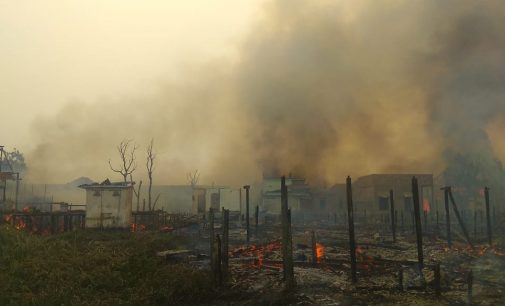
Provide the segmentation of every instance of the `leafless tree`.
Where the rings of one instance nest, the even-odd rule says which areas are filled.
[[[200,174],[197,169],[192,173],[193,172],[189,172],[187,175],[188,184],[194,187],[198,184]]]
[[[156,157],[156,155],[153,151],[153,146],[154,140],[153,138],[147,148],[147,154],[146,165],[149,182],[148,191],[148,206],[149,210],[153,210],[154,208],[152,205],[152,187],[153,179],[152,175],[154,171],[155,167],[154,166],[154,161]]]
[[[136,168],[135,157],[135,151],[138,147],[130,142],[133,142],[130,140],[123,139],[117,147],[122,163],[119,168],[114,168],[111,163],[111,161],[109,158],[109,163],[111,170],[122,175],[125,183],[126,183],[129,176],[134,172]]]

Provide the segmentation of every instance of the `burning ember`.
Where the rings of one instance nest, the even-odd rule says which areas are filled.
[[[325,253],[324,246],[320,243],[316,243],[316,252],[317,262],[320,263],[323,258]]]
[[[21,219],[19,219],[16,224],[15,227],[18,230],[24,230],[22,229],[26,228],[26,223]]]
[[[259,268],[263,265],[264,258],[269,255],[273,252],[281,250],[281,242],[277,240],[267,244],[259,246],[255,245],[247,246],[242,246],[235,249],[230,252],[230,257],[236,257],[240,256],[255,257],[256,259],[253,265]]]
[[[141,224],[137,224],[133,223],[130,226],[130,231],[132,232],[145,231],[145,225]]]
[[[423,199],[423,211],[427,213],[431,212],[430,211],[430,203],[428,199]]]

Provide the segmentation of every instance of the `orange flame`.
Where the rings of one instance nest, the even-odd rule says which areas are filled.
[[[324,246],[320,243],[316,243],[316,254],[317,262],[320,263],[323,258],[325,253]]]
[[[24,230],[22,229],[26,228],[26,223],[21,219],[20,219],[15,226],[16,229],[19,230]]]
[[[141,224],[137,224],[133,223],[130,226],[130,231],[133,232],[144,231],[145,229],[145,225]]]
[[[428,214],[430,211],[430,203],[428,199],[423,199],[423,211],[427,212]]]

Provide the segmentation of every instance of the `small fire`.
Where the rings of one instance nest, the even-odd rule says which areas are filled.
[[[423,211],[427,213],[431,212],[430,211],[430,203],[428,199],[423,199]]]
[[[20,219],[15,226],[16,229],[19,230],[24,230],[22,229],[26,228],[26,223],[21,219]]]
[[[137,224],[133,223],[130,226],[130,231],[132,232],[145,231],[145,225],[141,224]]]
[[[324,246],[320,243],[316,243],[316,254],[317,262],[320,263],[324,256],[325,252]]]

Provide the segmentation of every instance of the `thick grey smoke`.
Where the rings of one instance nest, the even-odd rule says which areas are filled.
[[[123,138],[132,138],[143,146],[153,136],[159,153],[158,180],[165,183],[184,183],[185,172],[199,168],[203,181],[239,185],[246,181],[260,180],[261,175],[294,174],[308,177],[312,182],[323,184],[339,182],[348,174],[357,175],[378,172],[441,172],[450,154],[476,152],[494,158],[493,149],[502,145],[488,139],[487,128],[503,116],[505,33],[505,3],[500,1],[329,1],[275,0],[267,3],[261,18],[241,43],[238,63],[213,62],[187,73],[179,83],[168,84],[157,93],[149,96],[98,102],[94,106],[73,101],[54,118],[41,118],[34,124],[37,149],[30,154],[28,162],[33,180],[65,180],[84,175],[98,177],[111,176],[107,163],[108,157],[115,157],[114,146]],[[143,168],[143,150],[138,151],[139,168]]]

